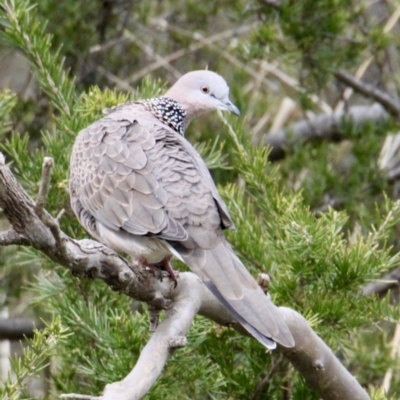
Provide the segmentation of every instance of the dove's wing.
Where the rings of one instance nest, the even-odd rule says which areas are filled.
[[[70,185],[73,208],[77,211],[77,202],[98,221],[110,229],[117,231],[121,229],[135,235],[155,235],[170,241],[185,241],[189,236],[183,226],[198,225],[202,224],[212,231],[220,226],[222,217],[224,226],[230,227],[232,223],[225,205],[220,198],[207,168],[192,146],[182,137],[152,116],[138,104],[128,104],[116,110],[79,133],[75,143],[71,160],[71,176]]]

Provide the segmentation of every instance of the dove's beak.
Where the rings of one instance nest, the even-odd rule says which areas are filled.
[[[224,109],[233,113],[239,116],[241,114],[239,109],[228,99],[222,102],[223,108]]]

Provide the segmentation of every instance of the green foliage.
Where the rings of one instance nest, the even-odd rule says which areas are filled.
[[[235,151],[236,166],[246,185],[230,185],[221,189],[236,222],[238,232],[229,236],[233,244],[240,250],[250,269],[255,273],[268,270],[273,276],[272,292],[277,304],[289,304],[314,319],[314,327],[331,347],[336,349],[347,344],[346,332],[355,332],[369,325],[382,310],[383,305],[374,298],[363,296],[360,291],[365,282],[377,278],[383,273],[395,267],[400,260],[398,255],[392,255],[390,246],[386,242],[393,228],[400,220],[400,202],[392,202],[386,198],[383,215],[378,215],[379,225],[362,234],[356,230],[344,234],[347,214],[330,209],[326,212],[315,215],[305,206],[303,198],[294,192],[279,191],[280,171],[270,165],[267,160],[265,148],[252,146],[245,135],[236,136],[234,130],[228,130],[237,144]],[[390,306],[386,305],[385,316],[390,310]]]
[[[30,62],[37,72],[39,81],[42,88],[50,98],[54,107],[67,117],[71,117],[71,111],[70,107],[74,103],[76,94],[73,84],[66,76],[63,66],[63,62],[59,60],[60,56],[60,49],[53,53],[48,51],[51,45],[51,35],[45,33],[45,25],[41,24],[36,18],[33,5],[24,0],[6,0],[2,6],[5,9],[0,12],[0,23],[5,29],[3,35],[3,39],[10,44],[20,49],[27,55]],[[29,31],[29,35],[25,34]]]
[[[131,370],[133,361],[137,359],[144,344],[150,337],[147,314],[135,313],[133,317],[129,298],[113,292],[103,283],[77,280],[64,271],[60,271],[60,276],[50,275],[37,281],[36,287],[36,303],[41,304],[45,301],[51,309],[56,309],[60,316],[63,326],[68,326],[69,330],[74,333],[74,340],[65,341],[57,354],[60,360],[58,367],[54,373],[55,385],[60,392],[77,392],[100,393],[104,387],[104,382],[119,380]],[[163,376],[152,391],[150,398],[171,397],[179,399],[190,398],[197,398],[206,391],[212,393],[220,391],[225,383],[219,366],[206,358],[199,350],[205,337],[213,328],[211,322],[199,318],[188,337],[189,341],[192,345],[175,354],[169,363]],[[184,380],[186,389],[181,386]]]
[[[11,123],[9,119],[9,115],[11,111],[15,106],[17,102],[16,95],[7,90],[0,92],[0,138],[9,130]]]
[[[184,70],[206,66],[221,70],[231,84],[232,92],[247,117],[245,121],[223,116],[196,121],[188,132],[216,178],[238,230],[228,233],[229,239],[253,274],[268,270],[272,278],[270,293],[277,304],[292,307],[302,314],[376,400],[387,398],[378,389],[383,376],[390,367],[395,371],[389,396],[396,398],[400,394],[399,361],[391,358],[390,339],[399,312],[388,300],[363,296],[362,287],[399,264],[396,226],[400,220],[400,204],[387,196],[391,188],[376,165],[383,137],[395,124],[377,127],[371,125],[358,130],[344,125],[342,134],[347,140],[340,143],[299,144],[288,150],[286,159],[273,165],[268,160],[269,148],[253,146],[249,133],[251,123],[264,115],[267,104],[276,109],[276,83],[264,78],[253,69],[253,60],[268,58],[279,60],[285,71],[293,72],[300,85],[292,82],[289,86],[302,110],[321,106],[314,93],[326,84],[334,67],[354,67],[373,52],[383,53],[392,39],[378,24],[368,32],[362,26],[364,6],[342,0],[288,1],[279,8],[268,8],[264,2],[220,2],[210,6],[194,1],[141,2],[135,5],[130,21],[138,40],[154,36],[154,51],[184,51],[190,61],[177,61],[175,66]],[[19,180],[34,198],[38,190],[43,156],[55,158],[51,190],[46,208],[54,214],[66,207],[68,216],[62,219],[62,230],[76,238],[86,235],[68,208],[68,172],[69,156],[76,132],[100,117],[104,109],[124,102],[161,95],[166,87],[165,81],[147,77],[130,93],[103,88],[106,78],[88,78],[78,65],[92,66],[107,58],[108,78],[127,78],[134,68],[143,67],[147,61],[136,47],[127,45],[115,13],[104,26],[96,25],[96,17],[103,12],[98,1],[80,2],[45,0],[36,8],[27,0],[3,0],[0,10],[1,39],[24,53],[34,70],[48,107],[48,116],[39,142],[32,146],[32,131],[24,124],[10,134],[11,122],[27,109],[15,107],[18,98],[10,92],[0,92],[0,149],[6,153]],[[141,310],[133,312],[130,298],[112,292],[105,284],[75,278],[41,254],[28,248],[2,250],[0,277],[17,301],[25,290],[35,297],[30,310],[51,322],[45,331],[37,333],[22,357],[13,360],[17,381],[8,380],[0,389],[2,399],[29,398],[23,386],[27,378],[41,373],[50,356],[58,362],[51,372],[52,399],[65,392],[100,393],[107,383],[122,379],[132,368],[149,336],[147,313]],[[290,365],[265,351],[256,341],[241,337],[202,318],[197,318],[188,336],[188,346],[176,352],[147,399],[249,399],[259,383],[277,363],[276,368],[259,398],[281,399],[283,395],[294,400],[317,398]],[[255,24],[248,39],[236,39],[241,56],[236,58],[226,51],[234,40],[224,45],[217,44],[190,57],[190,46],[198,40],[190,32],[208,30],[211,36],[216,26],[233,31],[238,21]],[[163,16],[170,11],[165,21],[175,23],[160,32],[151,25],[155,17]],[[96,46],[110,49],[107,57],[91,58]],[[63,57],[77,76],[77,82],[65,72]],[[326,197],[336,200],[338,210],[327,207]],[[320,98],[335,97],[327,90]],[[227,59],[237,67],[225,68]],[[31,279],[40,267],[40,278]],[[106,38],[116,45],[108,48]],[[117,2],[122,8],[128,2]]]
[[[58,348],[71,334],[68,330],[61,325],[60,319],[56,317],[52,321],[43,331],[35,331],[35,335],[34,339],[28,341],[28,347],[24,348],[21,356],[12,360],[12,369],[15,375],[15,380],[11,375],[0,387],[0,398],[3,400],[31,399],[26,387],[26,380],[35,376],[40,376],[42,372],[48,365],[50,357],[56,356],[58,352]]]
[[[274,53],[282,54],[301,63],[302,83],[314,84],[319,87],[327,77],[328,73],[339,66],[346,67],[353,64],[366,51],[368,44],[368,36],[364,33],[363,24],[364,5],[360,2],[344,0],[329,0],[316,2],[312,0],[297,1],[293,0],[284,0],[278,10],[260,6],[260,11],[265,17],[267,23],[262,25],[261,29],[255,32],[252,43],[253,47],[252,57],[259,57],[263,58],[266,44]]]

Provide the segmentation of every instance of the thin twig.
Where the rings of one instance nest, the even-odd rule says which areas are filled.
[[[289,118],[290,116],[296,108],[296,104],[292,99],[288,97],[284,97],[278,110],[272,123],[272,125],[269,131],[270,134],[273,134],[273,132],[277,132],[282,129],[286,122]]]
[[[400,353],[400,324],[396,324],[395,332],[391,344],[392,345],[391,356],[392,359],[399,357]],[[393,374],[393,368],[389,368],[385,374],[381,387],[383,393],[388,393],[390,389],[390,386]]]
[[[396,24],[400,17],[400,7],[399,5],[389,18],[383,29],[383,33],[386,34],[390,32]],[[338,103],[335,108],[335,112],[339,112],[343,111],[346,103],[352,95],[354,90],[352,87],[347,87],[342,94],[341,99]],[[367,59],[359,66],[354,75],[354,79],[361,79],[375,58],[372,56]]]
[[[123,33],[124,37],[135,43],[144,52],[151,57],[156,61],[160,62],[164,68],[168,70],[176,79],[180,78],[182,74],[161,56],[154,51],[151,47],[146,44],[131,32],[129,30],[125,29]]]
[[[260,73],[248,64],[243,62],[222,48],[218,47],[207,38],[202,35],[198,32],[194,33],[192,31],[184,29],[175,25],[165,23],[165,29],[185,36],[189,38],[194,41],[199,42],[202,46],[207,47],[213,51],[217,53],[228,61],[233,65],[243,70],[254,79],[258,80],[268,88],[277,91],[278,88],[269,80],[265,77],[260,76]]]
[[[92,53],[102,52],[114,47],[128,40],[127,38],[121,37],[123,38],[118,38],[110,40],[106,42],[94,45],[89,48],[89,53],[94,54]]]
[[[63,258],[67,258],[66,247],[62,237],[62,233],[59,225],[59,221],[58,216],[62,217],[62,210],[55,220],[51,215],[44,210],[44,209],[48,196],[50,185],[51,175],[51,171],[54,164],[53,159],[49,157],[45,157],[42,166],[42,177],[38,195],[37,200],[35,206],[35,213],[51,231],[55,240],[57,246],[57,250]]]
[[[54,164],[53,159],[49,157],[45,157],[43,161],[42,168],[42,177],[40,185],[39,191],[36,202],[35,209],[36,214],[41,218],[43,214],[45,204],[46,204],[48,196],[50,186],[51,174],[51,170]]]
[[[246,118],[250,121],[252,120],[259,97],[263,95],[259,90],[260,85],[265,78],[268,72],[261,63],[258,69],[257,74],[257,78],[248,82],[243,89],[241,93],[245,94],[249,93],[250,95],[249,102],[248,100],[247,105]]]
[[[103,67],[99,65],[97,65],[97,69],[99,73],[106,77],[110,82],[114,84],[121,90],[132,92],[134,91],[134,87],[128,84],[126,80],[121,79],[114,74],[107,70]]]
[[[266,271],[264,266],[258,262],[246,252],[243,249],[239,248],[236,250],[248,261],[255,267],[260,271],[262,272],[262,273]],[[229,242],[231,243],[230,240]]]
[[[339,71],[334,73],[334,74],[338,79],[358,92],[364,95],[373,99],[378,102],[391,114],[396,117],[400,117],[400,104],[396,100],[386,93],[376,88],[371,85],[361,81],[355,78],[350,74],[345,71]]]
[[[269,73],[273,75],[281,82],[289,88],[301,93],[306,93],[310,100],[314,103],[323,111],[328,114],[332,114],[333,112],[332,107],[327,103],[320,98],[315,94],[309,93],[300,85],[298,81],[280,69],[276,66],[264,60],[253,60],[254,63],[258,63],[262,65],[265,70]]]
[[[249,400],[255,400],[260,397],[260,396],[263,392],[265,388],[268,384],[272,376],[276,371],[278,367],[279,367],[283,360],[283,356],[281,354],[279,358],[279,359],[272,363],[272,364],[269,370],[265,376],[258,384],[254,392],[249,398]]]
[[[59,224],[61,220],[61,219],[65,213],[65,209],[62,209],[57,215],[55,219],[55,221]]]
[[[200,43],[194,43],[186,49],[181,49],[161,58],[164,60],[156,61],[130,76],[127,80],[128,83],[133,83],[161,67],[166,63],[170,63],[188,54],[197,51],[206,45],[211,45],[219,41],[227,39],[235,35],[239,35],[247,33],[253,29],[255,25],[248,25],[237,28],[223,31],[204,39],[204,41]],[[165,30],[168,24],[165,20],[156,19],[152,20],[152,25],[156,28]]]
[[[42,220],[44,223],[50,230],[55,240],[56,244],[57,250],[62,258],[67,259],[68,259],[67,250],[67,248],[65,242],[63,238],[63,233],[60,228],[58,220],[54,219],[50,214],[46,213],[47,214],[42,217]]]

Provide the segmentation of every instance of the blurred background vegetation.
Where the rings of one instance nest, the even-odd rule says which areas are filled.
[[[27,0],[0,0],[0,145],[20,182],[34,198],[38,190],[43,156],[56,159],[47,209],[56,216],[63,207],[62,230],[79,239],[86,235],[71,213],[67,189],[69,154],[76,133],[100,116],[103,108],[122,102],[159,95],[185,71],[208,68],[222,74],[230,84],[232,101],[240,107],[244,118],[224,117],[214,114],[192,122],[186,137],[199,147],[230,209],[238,231],[228,236],[254,275],[261,270],[272,274],[271,294],[277,304],[292,307],[302,314],[375,400],[400,398],[400,330],[397,292],[400,242],[398,223],[400,216],[398,177],[400,162],[399,115],[400,66],[399,0],[238,0],[211,2],[172,0],[41,0],[36,4]],[[102,283],[78,279],[30,248],[0,248],[0,309],[3,319],[30,318],[48,325],[21,349],[19,342],[0,342],[0,399],[57,398],[59,393],[77,392],[99,394],[107,383],[121,379],[129,372],[149,336],[147,311],[126,297],[114,293]],[[147,399],[318,399],[288,363],[275,354],[267,355],[261,345],[198,317],[188,337],[189,345],[176,353]],[[361,88],[345,79],[347,75],[361,82]],[[5,230],[8,222],[2,218],[0,225]],[[6,362],[11,353],[12,370]]]

